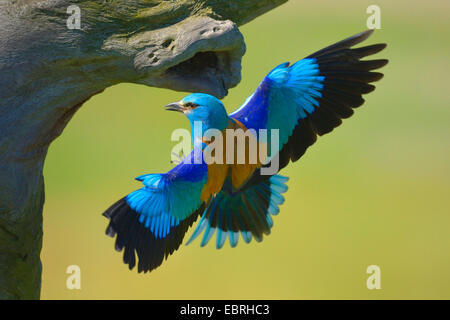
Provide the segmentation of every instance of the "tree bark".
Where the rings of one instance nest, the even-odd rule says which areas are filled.
[[[130,82],[185,91],[207,92],[221,98],[240,81],[241,59],[245,51],[245,43],[237,25],[241,25],[287,1],[283,0],[202,1],[186,0],[175,1],[145,0],[0,0],[0,299],[39,299],[41,279],[42,213],[44,198],[43,164],[50,143],[59,135],[78,108],[92,96],[117,83]],[[68,29],[66,20],[73,12],[66,13],[70,4],[80,7],[80,29]]]

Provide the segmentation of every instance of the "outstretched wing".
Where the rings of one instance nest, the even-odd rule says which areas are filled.
[[[111,220],[105,233],[113,238],[117,234],[115,248],[119,252],[125,249],[123,259],[131,270],[136,264],[136,253],[138,257],[138,271],[150,271],[161,265],[164,259],[177,250],[181,243],[187,230],[203,211],[205,205],[201,198],[202,190],[207,180],[207,166],[203,161],[202,152],[193,151],[183,161],[167,173],[161,174],[149,174],[135,178],[143,183],[144,187],[131,193],[117,202],[104,212],[104,216]]]
[[[279,129],[279,171],[291,161],[295,162],[305,153],[306,149],[316,141],[317,135],[322,135],[331,131],[342,123],[341,119],[349,118],[353,113],[353,109],[365,103],[362,95],[374,90],[375,86],[369,83],[382,79],[383,74],[371,71],[387,65],[388,59],[361,61],[360,59],[378,52],[385,48],[387,44],[379,44],[353,49],[351,47],[367,39],[374,30],[370,30],[351,37],[321,50],[291,65],[284,63],[273,69],[263,80],[257,89],[238,110],[229,115],[240,122],[246,127],[257,130],[262,129]],[[273,150],[271,154],[276,154],[277,150]]]

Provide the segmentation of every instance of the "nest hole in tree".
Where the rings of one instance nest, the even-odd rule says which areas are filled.
[[[225,71],[229,66],[229,53],[225,51],[221,51],[215,52],[213,51],[197,52],[193,57],[179,64],[168,69],[166,73],[173,73],[187,77],[191,77],[198,76],[199,73],[210,73],[212,70],[218,74]]]

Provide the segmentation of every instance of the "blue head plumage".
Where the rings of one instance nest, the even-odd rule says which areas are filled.
[[[201,121],[205,131],[206,130],[212,128],[222,130],[226,128],[228,124],[228,116],[224,106],[220,100],[213,96],[207,94],[199,93],[195,93],[187,96],[180,102],[185,106],[191,106],[185,113],[192,125],[194,121]]]
[[[201,134],[194,129],[196,124],[201,124],[201,133],[202,137],[207,129],[217,129],[221,131],[227,128],[229,119],[225,108],[221,101],[215,97],[208,94],[200,93],[194,93],[185,97],[179,102],[170,104],[165,107],[169,110],[183,112],[189,120],[191,125],[191,130],[197,134]],[[197,137],[193,137],[194,142]]]

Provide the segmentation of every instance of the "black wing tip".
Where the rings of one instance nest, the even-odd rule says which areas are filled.
[[[359,33],[342,40],[315,52],[306,58],[316,58],[339,50],[352,48],[354,46],[368,39],[373,33],[375,29],[369,29]],[[387,47],[387,43],[381,43],[374,45],[370,46],[374,50],[378,49],[377,53]],[[370,53],[373,54],[375,53]]]
[[[172,254],[178,249],[189,227],[194,223],[205,206],[202,206],[186,219],[181,221],[179,225],[173,228],[165,238],[156,238],[151,231],[142,224],[139,220],[140,215],[130,207],[126,201],[126,198],[122,198],[105,211],[102,215],[110,220],[105,233],[111,237],[116,237],[114,247],[117,252],[123,252],[123,261],[131,271],[137,265],[137,273],[147,273],[157,268]]]
[[[123,197],[112,205],[106,210],[102,213],[102,215],[110,220],[112,220],[111,219],[119,207],[120,207],[126,204],[126,197]]]
[[[381,51],[387,48],[388,44],[386,43],[378,43],[374,45],[373,46],[375,50],[375,47],[378,51],[376,53]]]
[[[388,59],[375,59],[373,60],[361,60],[361,62],[366,64],[368,68],[368,70],[375,70],[383,67],[387,65],[389,61]]]
[[[364,31],[363,31],[348,38],[348,40],[352,39],[358,40],[358,43],[364,41],[368,38],[374,33],[374,29],[368,29]]]

